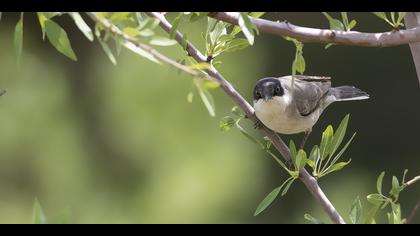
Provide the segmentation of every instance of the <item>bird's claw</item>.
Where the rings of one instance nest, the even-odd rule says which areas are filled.
[[[259,120],[257,120],[254,124],[254,129],[261,129],[263,127],[263,123]]]

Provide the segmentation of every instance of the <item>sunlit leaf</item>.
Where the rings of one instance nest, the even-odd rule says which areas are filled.
[[[34,206],[33,204],[32,220],[32,224],[48,224],[47,219],[38,200],[39,199],[35,199]]]
[[[333,137],[331,145],[331,155],[333,155],[336,151],[342,142],[343,139],[346,133],[346,131],[349,119],[349,114],[347,114],[343,119],[340,124],[335,133],[333,136]]]
[[[45,23],[45,31],[48,39],[53,46],[61,53],[66,56],[75,61],[77,61],[76,55],[75,54],[72,48],[66,32],[57,24],[54,21],[50,20],[46,20]]]
[[[249,17],[246,13],[242,12],[241,12],[239,16],[238,24],[248,41],[250,45],[253,45],[254,41],[253,23],[251,21]]]
[[[138,47],[132,43],[128,41],[125,41],[123,44],[123,46],[132,51],[148,59],[149,60],[154,62],[158,64],[161,64],[161,62],[154,57],[153,54],[150,53],[144,50],[139,47]]]
[[[259,214],[267,208],[275,199],[278,195],[280,191],[284,184],[284,182],[282,185],[278,187],[273,190],[261,201],[256,210],[254,214],[254,216],[258,215]]]
[[[300,149],[296,155],[296,161],[295,159],[296,168],[299,170],[303,169],[305,166],[307,161],[307,157],[306,152],[302,149]]]
[[[309,221],[315,224],[323,224],[323,222],[321,220],[317,219],[310,215],[311,214],[306,213],[305,215],[304,213],[304,218]]]
[[[226,116],[220,121],[219,126],[221,130],[221,131],[226,132],[230,130],[235,124],[235,120],[231,117],[230,116]]]
[[[351,207],[350,214],[350,219],[353,224],[358,224],[361,216],[362,208],[362,206],[361,202],[358,195],[353,202]]]
[[[295,178],[289,178],[290,180],[285,185],[281,194],[281,196],[284,196],[288,191],[293,182],[294,182]]]
[[[369,194],[367,197],[367,200],[374,205],[380,205],[385,201],[387,200],[381,195],[376,193],[373,194]]]
[[[336,171],[340,170],[350,163],[351,161],[351,159],[350,159],[346,162],[339,162],[334,164],[327,168],[326,173],[326,174]]]
[[[195,84],[197,88],[201,99],[204,104],[210,115],[210,116],[214,117],[215,115],[215,105],[213,97],[206,87],[204,86],[202,81],[200,80],[195,79]]]
[[[377,181],[377,185],[376,185],[378,193],[381,194],[382,194],[382,184],[385,173],[384,171],[378,176]]]
[[[112,63],[112,64],[116,65],[117,63],[116,59],[111,50],[107,44],[107,43],[103,41],[99,36],[98,39],[98,40],[103,49],[105,53]]]
[[[68,14],[70,14],[79,30],[84,34],[89,41],[93,41],[94,39],[93,33],[91,29],[85,22],[78,12],[71,12]]]
[[[17,64],[20,65],[20,61],[22,52],[23,44],[23,16],[21,13],[21,16],[18,22],[15,27],[14,38],[14,44],[16,55],[17,60]]]
[[[177,44],[177,41],[173,39],[170,39],[165,37],[157,36],[156,36],[152,38],[152,39],[149,43],[153,45],[162,46],[171,46]]]

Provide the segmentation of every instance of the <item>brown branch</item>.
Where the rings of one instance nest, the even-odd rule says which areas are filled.
[[[341,31],[326,29],[320,29],[297,26],[287,22],[275,22],[263,19],[255,18],[250,17],[252,22],[254,23],[260,32],[281,36],[288,36],[296,39],[302,42],[313,43],[331,43],[344,45],[348,45],[372,47],[388,47],[412,43],[416,42],[420,42],[420,27],[416,27],[404,30],[394,30],[389,32],[375,33],[368,33],[353,31]],[[208,16],[231,24],[238,25],[239,13],[215,12],[210,12]]]
[[[300,172],[300,179],[319,203],[334,223],[339,223],[344,224],[345,222],[326,196],[318,184],[315,178],[310,175],[304,168]],[[211,76],[219,82],[224,92],[244,111],[248,118],[254,122],[258,120],[254,113],[254,109],[218,71],[213,67],[212,67],[206,71]],[[290,152],[287,146],[277,134],[266,127],[263,126],[262,131],[272,142],[275,147],[286,160],[290,160]],[[202,54],[189,42],[187,42],[186,52],[199,62],[206,62],[207,58]],[[160,23],[159,24],[162,29],[169,33],[173,26],[168,22],[164,16],[158,13],[153,12],[149,12],[148,15],[155,18],[159,19]],[[181,33],[177,31],[175,38],[181,46],[184,38]]]
[[[157,60],[164,63],[168,64],[174,67],[195,77],[198,77],[213,81],[214,79],[203,73],[198,70],[195,70],[188,66],[179,63],[167,57],[148,45],[141,43],[135,38],[128,35],[123,32],[117,27],[109,22],[105,19],[100,19],[95,13],[91,12],[87,12],[87,15],[94,21],[100,24],[107,29],[112,33],[120,37],[127,42],[131,43],[135,46],[145,51],[151,55]]]
[[[419,83],[420,86],[420,42],[416,42],[418,43],[410,43],[409,45],[412,56],[415,66]],[[405,21],[406,28],[412,28],[419,27],[420,25],[420,13],[418,12],[407,12],[404,18],[404,23]]]
[[[405,224],[411,224],[417,212],[420,207],[420,200],[419,200],[414,207],[411,212],[409,216],[405,222]]]
[[[417,176],[410,180],[404,183],[404,187],[407,187],[413,184],[418,181],[420,181],[420,175],[418,176]]]

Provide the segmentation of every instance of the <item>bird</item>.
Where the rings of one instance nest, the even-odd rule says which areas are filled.
[[[260,120],[255,124],[258,128],[262,127],[261,123],[273,131],[280,134],[295,134],[304,132],[304,137],[300,146],[302,149],[312,129],[325,109],[331,104],[338,101],[345,101],[369,99],[369,94],[353,86],[343,85],[345,86],[331,87],[331,77],[319,76],[295,75],[293,77],[289,75],[281,77],[268,77],[258,80],[255,85],[253,93],[253,105],[256,117]]]

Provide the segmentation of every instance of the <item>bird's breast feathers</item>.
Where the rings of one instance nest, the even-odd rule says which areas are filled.
[[[268,101],[261,99],[257,101],[254,101],[254,105],[255,113],[259,120],[266,126],[272,130],[278,133],[285,134],[291,134],[303,132],[307,130],[311,129],[318,119],[320,114],[318,110],[307,116],[301,116],[297,110],[295,105],[291,104],[292,100],[289,93],[284,95],[280,97],[278,96],[274,97]]]

